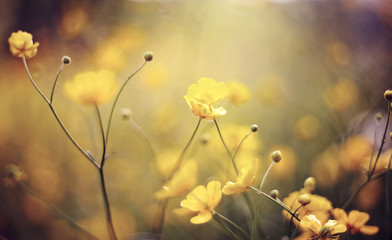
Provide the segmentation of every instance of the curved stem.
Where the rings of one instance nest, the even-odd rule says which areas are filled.
[[[386,213],[385,230],[385,236],[387,239],[390,235],[390,228],[389,230],[390,222],[390,176],[392,157],[392,153],[391,155],[388,164],[386,172],[386,178],[385,176],[386,181],[385,186],[386,204]]]
[[[368,179],[370,179],[372,176],[374,172],[378,161],[382,151],[383,147],[385,143],[386,135],[388,128],[390,119],[391,107],[391,103],[390,101],[386,101],[388,102],[388,112],[386,120],[386,124],[380,147],[376,158],[372,169],[369,173],[368,175]]]
[[[53,103],[53,97],[55,90],[56,85],[59,77],[65,65],[66,64],[62,63],[56,75],[56,77],[53,85],[52,88],[50,99],[50,103]]]
[[[226,151],[231,159],[232,161],[233,166],[237,175],[238,175],[238,170],[236,165],[235,160],[232,154],[228,148],[225,142],[221,133],[217,122],[215,118],[214,121],[214,122],[218,132],[220,138],[226,150]]]
[[[255,191],[256,191],[257,194],[262,195],[275,203],[281,207],[285,210],[292,216],[296,219],[296,220],[301,221],[287,206],[283,204],[279,201],[273,198],[269,195],[252,186],[250,186],[251,189]]]
[[[251,231],[252,240],[253,240],[256,234],[256,227],[258,220],[259,213],[259,209],[260,193],[257,197],[256,202],[256,207],[254,217],[255,215],[254,220],[252,226],[252,233]],[[263,188],[266,179],[275,162],[273,161],[271,161],[271,163],[265,173],[261,182],[258,190],[261,191],[262,191],[262,186]]]
[[[79,144],[75,141],[66,128],[60,119],[51,103],[45,96],[36,84],[31,75],[26,62],[24,55],[22,57],[25,69],[32,84],[48,105],[58,123],[68,138],[81,153],[98,169],[100,167],[93,157],[91,156],[81,148]]]
[[[236,156],[238,151],[242,145],[243,143],[246,139],[252,132],[253,131],[249,131],[241,141],[235,150],[232,157],[234,160]]]
[[[217,216],[232,227],[238,232],[243,236],[238,239],[250,239],[250,237],[248,233],[235,223],[230,220],[224,216],[219,213],[215,211],[212,213],[216,216]],[[230,231],[223,225],[223,227],[229,231],[232,235],[238,235],[234,232]],[[220,221],[217,222],[221,223]]]
[[[179,168],[180,167],[183,160],[185,156],[185,154],[194,138],[199,127],[202,119],[200,117],[199,120],[195,129],[191,137],[186,145],[182,151],[173,169],[173,170],[169,176],[168,179],[169,181],[172,178],[175,173]]]
[[[105,143],[107,146],[108,142],[108,138],[111,126],[111,124],[115,107],[118,101],[121,94],[125,87],[132,77],[138,73],[143,67],[147,62],[146,60],[136,71],[129,76],[120,88],[120,89],[116,96],[111,109],[110,113],[107,127],[106,132],[106,138]]]
[[[106,142],[105,135],[102,122],[102,119],[97,105],[95,105],[95,109],[98,117],[98,119],[100,130],[102,137],[102,155],[101,164],[99,169],[99,173],[101,184],[101,188],[103,196],[104,203],[107,223],[111,239],[116,240],[117,238],[115,233],[114,226],[111,213],[109,200],[106,188],[105,180],[104,175],[104,165],[106,158]]]
[[[53,212],[55,214],[62,218],[67,222],[73,227],[84,234],[89,238],[92,239],[96,240],[100,239],[81,226],[74,220],[55,206],[45,198],[41,195],[33,190],[22,181],[19,184],[25,192],[37,198],[49,207]]]

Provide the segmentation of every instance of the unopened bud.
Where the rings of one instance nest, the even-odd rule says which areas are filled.
[[[376,113],[374,116],[374,119],[378,121],[380,121],[381,120],[383,116],[382,117],[382,113],[378,112],[380,113]]]
[[[250,126],[250,130],[253,132],[257,132],[258,130],[258,125],[256,124],[254,124]]]
[[[153,57],[153,53],[151,52],[146,52],[144,55],[145,62],[146,61],[152,61]]]
[[[302,206],[304,206],[308,205],[311,201],[310,196],[307,194],[303,194],[299,196],[297,200]]]
[[[271,190],[270,194],[269,194],[272,198],[277,199],[279,196],[279,191],[276,189],[272,189],[274,190]]]
[[[384,97],[386,100],[391,102],[392,100],[392,90],[386,90],[384,93]]]
[[[308,177],[304,182],[304,186],[306,190],[310,193],[311,192],[315,189],[316,183],[316,181],[314,177]]]
[[[205,145],[209,142],[211,137],[210,136],[209,134],[202,134],[199,138],[199,140],[201,144]]]
[[[270,155],[270,159],[275,162],[277,163],[278,162],[282,159],[282,155],[281,151],[277,150],[275,151],[273,151]]]
[[[68,56],[63,56],[62,59],[63,64],[70,64],[71,62],[71,58]]]
[[[121,110],[121,116],[123,120],[128,120],[130,119],[132,115],[132,111],[128,108],[124,108],[122,109]]]

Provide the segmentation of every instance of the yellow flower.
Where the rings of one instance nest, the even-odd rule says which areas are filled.
[[[213,120],[217,117],[225,115],[227,111],[222,107],[215,109],[212,105],[219,102],[226,97],[229,91],[228,87],[222,82],[218,83],[215,80],[207,78],[200,78],[197,85],[193,84],[188,88],[188,92],[184,97],[186,101],[191,109],[193,114],[203,119],[209,120]]]
[[[287,197],[283,199],[283,202],[293,210],[297,209],[301,205],[298,201],[298,197],[304,194],[308,195],[310,199],[310,203],[305,206],[303,206],[299,212],[298,216],[301,220],[305,215],[311,214],[316,216],[321,222],[326,222],[329,218],[329,212],[332,208],[332,204],[327,198],[314,194],[312,194],[303,187],[300,191],[296,191],[291,193]],[[283,210],[283,215],[289,220],[291,219],[291,215],[284,211]],[[294,223],[298,225],[298,221],[294,219]]]
[[[88,105],[99,105],[107,102],[111,100],[114,96],[118,90],[118,86],[115,81],[116,81],[116,77],[114,73],[110,71],[106,70],[102,70],[98,72],[94,72],[90,71],[81,73],[76,75],[73,80],[66,82],[64,86],[65,93],[73,100],[80,103]]]
[[[165,184],[162,189],[155,194],[157,199],[163,199],[178,196],[182,196],[192,188],[196,184],[197,176],[197,165],[195,161],[188,161],[179,170],[173,177],[170,181]]]
[[[239,174],[235,183],[230,181],[227,182],[223,188],[222,191],[224,194],[229,195],[240,194],[244,192],[253,184],[255,180],[256,168],[256,160],[254,160],[251,164],[241,169],[240,173]]]
[[[189,210],[193,212],[198,215],[191,218],[190,222],[194,224],[200,224],[208,222],[212,217],[212,213],[214,212],[214,208],[218,205],[221,199],[222,194],[221,189],[221,183],[218,181],[211,181],[207,184],[207,188],[202,185],[196,187],[189,193],[185,199],[181,201],[181,207]]]
[[[321,225],[321,222],[313,215],[307,215],[301,220],[300,225],[306,229],[310,229],[314,236],[310,239],[318,239],[323,240],[338,239],[338,234],[344,233],[347,229],[345,225],[338,222],[339,221],[333,220],[329,220],[323,225]]]
[[[27,59],[34,57],[37,53],[37,49],[39,45],[39,42],[33,43],[32,37],[33,38],[32,34],[20,30],[17,32],[13,32],[9,38],[8,41],[10,46],[10,50],[13,55],[18,57],[22,57],[23,53]]]
[[[229,91],[228,98],[231,103],[238,105],[240,105],[248,101],[250,97],[250,93],[248,88],[246,85],[236,81],[232,81],[227,84]]]
[[[368,213],[362,212],[355,210],[350,211],[350,212],[347,216],[347,213],[342,209],[336,208],[332,210],[332,214],[336,220],[345,225],[350,233],[352,234],[361,233],[367,235],[376,235],[379,230],[380,229],[376,226],[366,226],[365,224],[369,219],[370,217]]]

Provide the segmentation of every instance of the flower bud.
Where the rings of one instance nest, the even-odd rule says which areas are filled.
[[[200,143],[204,145],[206,145],[210,140],[210,135],[208,134],[202,134],[199,138]]]
[[[121,109],[121,116],[123,120],[129,120],[132,116],[132,111],[128,108],[125,108]]]
[[[147,61],[152,61],[153,57],[153,53],[151,52],[146,52],[144,56],[144,59]]]
[[[304,186],[307,192],[308,190],[309,194],[311,192],[315,189],[316,183],[316,181],[314,177],[308,177],[304,182]]]
[[[277,199],[279,196],[279,191],[276,189],[272,189],[274,190],[271,190],[270,194],[269,194],[272,198]]]
[[[299,196],[297,200],[302,206],[304,206],[308,205],[311,201],[310,196],[307,194],[303,194]]]
[[[282,159],[282,155],[281,151],[277,150],[275,151],[273,151],[270,155],[270,159],[275,162],[277,163],[278,162]]]
[[[377,121],[380,121],[381,120],[383,116],[382,117],[382,113],[379,112],[374,115],[374,119]]]
[[[250,130],[253,132],[257,132],[258,130],[258,125],[256,124],[254,124],[250,126]]]
[[[386,90],[384,93],[384,97],[387,101],[391,102],[392,100],[392,90]]]
[[[70,64],[71,62],[71,58],[68,56],[63,56],[62,59],[63,64]]]

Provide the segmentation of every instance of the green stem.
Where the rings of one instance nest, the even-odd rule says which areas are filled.
[[[173,177],[175,173],[179,168],[180,167],[185,156],[185,154],[194,138],[199,127],[202,119],[200,117],[199,120],[195,129],[191,137],[186,145],[182,151],[171,173],[168,178],[169,181],[172,177]]]
[[[291,229],[293,222],[293,216],[296,215],[297,215],[298,210],[304,206],[300,205],[294,212],[294,215],[291,216],[289,226],[288,232],[288,236],[291,236]]]
[[[128,77],[121,87],[116,96],[111,109],[108,122],[106,133],[106,139],[105,143],[107,146],[108,142],[108,138],[111,127],[111,124],[115,107],[118,101],[121,94],[125,87],[132,77],[136,75],[144,66],[147,62],[146,60],[136,71],[129,76]]]
[[[388,112],[386,120],[386,125],[384,131],[384,132],[381,143],[376,159],[372,169],[368,174],[368,178],[369,180],[372,176],[374,172],[378,161],[382,151],[383,147],[385,143],[386,135],[388,129],[390,118],[391,107],[391,103],[390,101],[386,101],[388,102]]]
[[[287,211],[290,215],[294,217],[296,220],[301,221],[288,207],[279,201],[273,198],[269,195],[262,191],[252,186],[250,186],[251,189],[255,191],[256,191],[257,194],[262,195],[272,201],[278,205],[283,209]]]
[[[259,209],[260,193],[257,197],[256,202],[256,206],[254,220],[252,226],[252,230],[251,234],[252,240],[254,240],[256,236],[256,227],[258,223]],[[275,162],[273,161],[272,161],[265,173],[261,182],[258,190],[261,191],[267,177]]]
[[[386,204],[386,214],[385,233],[386,234],[385,236],[387,240],[390,235],[390,228],[389,230],[390,223],[389,225],[390,219],[389,221],[390,217],[390,175],[392,158],[392,154],[391,154],[386,172],[386,181],[385,186]]]
[[[236,165],[235,160],[232,154],[228,148],[224,140],[220,130],[217,122],[215,118],[214,121],[214,122],[218,132],[220,138],[226,150],[226,151],[231,159],[232,161],[233,166],[237,175],[238,175],[238,170]]]
[[[36,84],[31,75],[26,62],[24,55],[22,55],[22,59],[24,64],[25,69],[32,84],[48,105],[50,109],[57,121],[60,126],[69,139],[73,144],[97,169],[100,167],[93,157],[91,156],[81,148],[79,144],[75,141],[66,128],[60,119],[51,103],[45,96]]]
[[[58,79],[61,73],[64,68],[65,64],[63,63],[62,63],[56,75],[56,77],[53,85],[52,88],[50,99],[50,103],[53,103],[53,97],[55,90],[55,88],[57,84]]]
[[[242,145],[243,143],[252,132],[253,131],[249,131],[241,141],[235,150],[233,154],[232,158],[235,159],[238,152],[238,151]]]
[[[98,240],[99,238],[95,236],[87,230],[81,226],[75,221],[70,217],[55,206],[45,198],[38,193],[33,190],[29,187],[23,182],[21,181],[19,184],[25,192],[37,198],[49,207],[53,212],[53,213],[62,218],[67,222],[73,227],[79,231],[87,236],[87,237],[91,239]]]
[[[235,223],[230,220],[224,216],[215,211],[214,210],[213,214],[221,219],[226,223],[232,227],[236,230],[235,232],[230,229],[228,229],[223,225],[224,228],[230,232],[233,236],[234,237],[241,240],[246,239],[250,239],[250,237],[248,233],[243,229]],[[235,237],[237,236],[234,235],[237,235],[236,232],[242,236]],[[218,220],[218,221],[221,225],[223,223]]]
[[[97,105],[95,105],[95,109],[98,117],[98,119],[100,130],[102,137],[102,144],[103,148],[102,153],[101,164],[99,169],[99,173],[101,185],[101,189],[102,191],[105,209],[106,215],[106,219],[110,237],[113,240],[117,240],[116,234],[115,233],[114,226],[111,213],[109,200],[106,188],[105,180],[104,175],[104,165],[106,158],[106,140],[102,122],[102,119]]]

